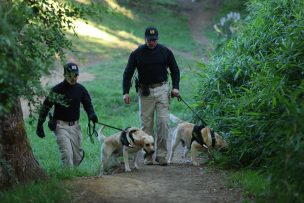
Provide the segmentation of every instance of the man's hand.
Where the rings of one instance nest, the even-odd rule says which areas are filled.
[[[45,136],[44,129],[43,128],[43,124],[38,124],[37,127],[36,132],[37,136],[41,137],[39,138],[44,138]]]
[[[128,93],[124,94],[123,98],[125,103],[128,104],[130,104],[130,97]]]
[[[91,114],[89,118],[89,120],[94,121],[92,122],[97,123],[98,122],[98,118],[97,118],[96,114]]]
[[[178,97],[179,95],[179,90],[174,88],[175,89],[172,89],[171,93],[171,97]]]

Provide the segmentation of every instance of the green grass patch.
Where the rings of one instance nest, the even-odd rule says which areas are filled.
[[[244,190],[246,196],[251,198],[266,193],[269,188],[269,182],[267,178],[259,171],[249,170],[242,170],[240,171],[235,172],[230,176],[230,180],[233,187],[238,187],[239,189],[240,185]]]
[[[0,192],[0,195],[1,203],[14,203],[35,202],[42,202],[46,203],[63,202],[70,202],[72,198],[72,196],[66,190],[64,185],[62,181],[58,179],[53,178],[49,180],[48,181],[31,183],[24,185],[19,185],[9,190],[3,191]]]

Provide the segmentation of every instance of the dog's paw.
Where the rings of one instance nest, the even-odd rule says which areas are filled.
[[[191,162],[191,160],[187,159],[189,160],[185,160],[186,165],[187,164],[190,164]]]
[[[125,171],[126,172],[130,172],[133,171],[129,168],[126,168]]]

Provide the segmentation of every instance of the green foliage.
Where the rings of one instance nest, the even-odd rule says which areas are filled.
[[[277,202],[304,202],[303,173],[304,166],[302,157],[304,140],[303,135],[304,130],[302,122],[304,114],[304,84],[303,80],[304,74],[304,43],[303,38],[304,16],[304,1],[273,0],[263,1],[254,0],[248,5],[249,15],[243,30],[236,38],[227,42],[224,47],[215,54],[208,64],[200,64],[203,73],[200,91],[197,95],[198,106],[204,110],[207,120],[212,124],[216,123],[218,128],[229,138],[230,145],[226,162],[229,166],[240,167],[259,167],[266,168],[271,178],[271,189],[268,197],[272,197]]]
[[[0,192],[0,196],[1,200],[2,203],[13,203],[34,202],[43,202],[47,203],[58,202],[68,202],[71,198],[70,194],[66,192],[66,191],[62,183],[60,183],[60,180],[54,179],[51,180],[47,182],[30,183],[25,186],[23,185],[16,186],[16,187],[9,190]]]
[[[71,43],[66,37],[65,31],[73,27],[72,23],[73,19],[82,15],[81,11],[70,4],[59,1],[53,2],[45,0],[39,1],[23,1],[19,0],[13,1],[7,1],[1,0],[0,9],[0,23],[1,27],[0,32],[0,64],[1,68],[0,73],[0,114],[10,109],[13,101],[20,96],[24,96],[31,100],[33,99],[33,95],[41,94],[40,82],[39,80],[42,75],[48,72],[54,61],[56,55],[64,61],[65,49],[71,48]]]
[[[256,196],[260,196],[264,194],[265,194],[265,192],[269,190],[269,182],[267,178],[259,171],[247,170],[241,170],[236,172],[228,178],[230,178],[230,183],[231,183],[233,187],[237,187],[238,188],[241,184],[245,191],[245,195],[249,197],[253,196],[252,195]]]

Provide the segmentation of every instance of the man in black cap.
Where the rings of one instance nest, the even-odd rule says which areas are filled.
[[[129,93],[132,77],[136,68],[138,72],[138,87],[139,103],[141,126],[146,133],[153,135],[154,129],[154,114],[156,113],[156,154],[155,161],[162,165],[167,165],[167,148],[166,143],[169,132],[168,122],[169,116],[169,101],[170,95],[175,96],[179,96],[179,87],[180,73],[174,56],[171,50],[164,46],[157,43],[158,37],[158,30],[154,27],[148,27],[145,31],[145,44],[140,46],[134,51],[131,54],[124,72],[123,79],[123,99],[126,104],[130,104],[130,98]],[[149,165],[153,163],[152,156],[145,155],[144,163]],[[167,81],[168,79],[168,67],[170,71],[172,82],[172,90],[170,91]]]
[[[58,84],[52,88],[48,97],[44,100],[43,105],[40,111],[36,133],[41,138],[45,137],[43,126],[43,124],[50,109],[54,106],[53,124],[49,126],[56,136],[56,140],[61,154],[61,160],[65,166],[78,166],[84,158],[84,152],[81,147],[82,135],[79,123],[80,111],[80,103],[82,103],[89,119],[94,122],[98,122],[98,119],[94,111],[88,91],[81,84],[77,83],[79,72],[78,66],[73,63],[67,63],[64,67],[64,81]]]

